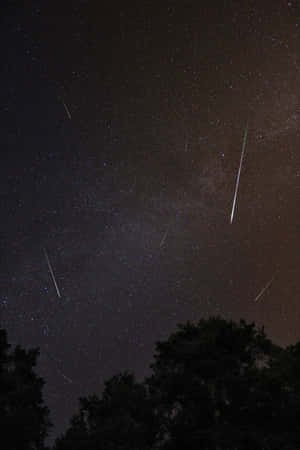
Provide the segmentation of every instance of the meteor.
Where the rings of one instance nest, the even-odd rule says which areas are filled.
[[[275,274],[264,287],[256,297],[254,300],[254,302],[257,302],[259,299],[270,286],[272,283],[275,277]]]
[[[65,374],[58,366],[57,361],[48,351],[44,349],[45,352],[50,359],[55,362],[56,366],[56,368],[58,372],[64,379],[70,383],[73,383],[73,380],[66,375]]]
[[[160,243],[160,248],[162,247],[168,234],[170,225],[168,225],[166,232],[164,234],[162,239]]]
[[[50,273],[51,274],[54,285],[55,286],[58,297],[61,298],[61,295],[57,284],[56,281],[51,265],[49,260],[48,255],[45,248],[44,247],[44,252],[48,266]]]
[[[69,119],[71,120],[71,115],[69,110],[65,102],[63,100],[62,102],[63,104]]]
[[[186,139],[185,144],[185,150],[183,151],[187,152],[188,150],[188,139]]]
[[[242,165],[244,154],[246,146],[247,137],[248,129],[248,122],[245,129],[242,150],[239,168],[237,177],[235,190],[232,209],[231,215],[230,222],[232,225],[234,213],[236,204],[237,196],[238,189],[240,176]]]

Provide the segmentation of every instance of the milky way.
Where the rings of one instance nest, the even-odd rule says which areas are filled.
[[[10,342],[28,347],[40,347],[41,353],[37,370],[46,379],[45,398],[52,412],[55,425],[54,435],[63,430],[76,407],[78,397],[101,391],[105,379],[124,369],[133,370],[140,378],[147,373],[156,341],[167,337],[175,328],[177,323],[217,314],[237,320],[242,317],[265,327],[271,338],[282,345],[296,342],[299,337],[299,160],[299,48],[300,16],[296,2],[226,2],[226,6],[201,6],[200,2],[167,1],[158,6],[152,2],[100,6],[97,2],[73,1],[71,7],[60,2],[32,2],[23,9],[7,2],[1,30],[3,42],[8,43],[3,51],[1,77],[3,92],[1,118],[5,156],[1,169],[2,223],[1,246],[1,324],[7,329]],[[229,222],[246,122],[248,126],[247,142],[233,223]],[[45,259],[44,247],[51,263],[57,287]],[[253,301],[264,290],[263,296]]]

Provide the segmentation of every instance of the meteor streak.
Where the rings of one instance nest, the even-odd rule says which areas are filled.
[[[166,232],[164,234],[162,239],[160,243],[160,248],[162,247],[168,234],[170,225],[167,227],[167,228]]]
[[[58,372],[64,379],[70,383],[73,383],[73,380],[64,374],[64,372],[58,367],[57,360],[52,356],[51,355],[47,350],[44,350],[47,355],[51,360],[55,362],[56,368]]]
[[[62,102],[63,104],[69,119],[71,120],[71,115],[69,110],[65,102],[63,100]]]
[[[188,150],[188,139],[186,139],[185,144],[185,152],[189,151]]]
[[[257,302],[259,299],[270,286],[272,283],[275,277],[275,274],[264,287],[256,297],[254,300],[254,302]]]
[[[48,266],[53,281],[57,292],[58,297],[61,298],[61,295],[57,284],[56,281],[51,265],[49,260],[48,255],[45,248],[44,247],[44,252]]]
[[[234,213],[236,204],[237,196],[238,189],[240,176],[242,165],[244,154],[246,146],[247,137],[248,129],[248,122],[245,129],[242,150],[239,168],[237,177],[235,190],[232,209],[231,215],[230,222],[232,225]]]

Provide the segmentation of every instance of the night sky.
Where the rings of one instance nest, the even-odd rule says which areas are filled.
[[[147,374],[156,341],[166,339],[179,323],[219,314],[227,319],[253,321],[276,343],[284,346],[300,340],[299,270],[300,202],[300,7],[296,0],[153,1],[123,2],[77,1],[8,1],[1,8],[1,235],[0,312],[1,326],[7,329],[9,343],[41,348],[37,371],[46,381],[44,395],[55,425],[53,436],[63,431],[77,408],[77,397],[101,392],[104,380],[125,369],[133,370],[140,380]],[[248,133],[232,225],[230,219],[245,130],[248,122]],[[54,276],[49,271],[48,257]]]

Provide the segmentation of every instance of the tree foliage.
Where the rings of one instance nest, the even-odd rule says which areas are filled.
[[[71,421],[71,425],[64,436],[56,440],[55,450],[64,450],[68,449],[77,450],[97,449],[106,450],[129,450],[150,449],[154,441],[155,432],[154,431],[155,425],[153,421],[152,407],[145,386],[136,382],[132,374],[125,372],[113,377],[105,383],[105,386],[101,400],[95,395],[80,399],[80,404],[79,413],[74,415]]]
[[[212,317],[207,320],[200,320],[197,325],[189,322],[182,325],[165,341],[157,343],[151,375],[141,383],[136,382],[133,375],[126,373],[118,375],[106,382],[101,398],[93,396],[80,400],[80,410],[73,418],[69,429],[56,443],[55,450],[124,450],[129,449],[196,450],[295,450],[300,448],[300,343],[284,349],[274,344],[266,336],[263,328],[257,329],[254,323],[248,324],[242,320],[236,323],[217,317]]]
[[[7,341],[7,334],[5,330],[0,329],[0,415],[1,439],[5,446],[5,450],[37,450],[44,449],[44,441],[50,426],[49,415],[49,410],[44,404],[42,394],[42,390],[44,383],[43,379],[37,376],[34,370],[39,352],[37,349],[27,351],[17,345],[13,351]]]
[[[200,320],[197,325],[189,323],[179,326],[179,330],[170,336],[166,342],[159,342],[156,347],[155,361],[152,365],[153,375],[146,381],[158,405],[157,412],[161,426],[160,442],[163,448],[170,449],[184,448],[223,449],[247,449],[251,450],[267,448],[299,448],[299,439],[300,431],[297,413],[300,403],[295,401],[295,389],[291,392],[284,388],[285,383],[290,386],[289,380],[281,375],[284,365],[284,350],[272,343],[266,336],[263,329],[257,330],[254,325],[241,320],[239,324],[215,316],[207,320]],[[289,363],[295,366],[297,358],[293,358]],[[293,371],[291,366],[288,372],[292,376]]]

